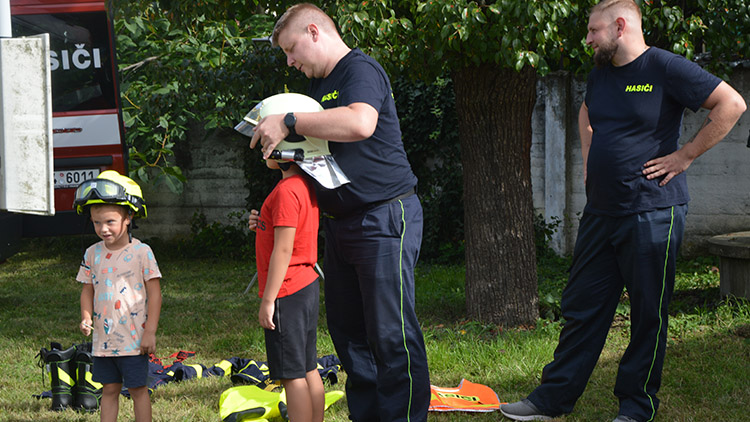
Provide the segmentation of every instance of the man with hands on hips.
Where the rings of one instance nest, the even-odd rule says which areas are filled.
[[[583,393],[603,347],[624,287],[628,290],[631,309],[631,339],[620,361],[614,389],[620,405],[614,422],[654,421],[659,405],[658,396],[667,343],[668,307],[674,289],[676,258],[683,235],[689,197],[685,171],[696,158],[718,143],[730,131],[746,108],[744,100],[731,86],[683,57],[645,44],[640,7],[632,0],[603,0],[591,9],[586,43],[593,48],[596,68],[589,74],[586,95],[578,115],[587,202],[579,226],[568,282],[562,294],[561,309],[565,321],[553,359],[542,371],[541,384],[525,398],[517,402],[501,405],[501,413],[513,420],[547,420],[572,412],[578,399]],[[704,123],[692,139],[680,147],[678,142],[685,108],[710,110]]]

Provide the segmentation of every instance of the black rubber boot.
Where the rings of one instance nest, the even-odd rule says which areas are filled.
[[[40,355],[50,378],[52,397],[52,403],[51,410],[56,411],[60,411],[73,405],[73,389],[75,381],[75,370],[71,362],[76,352],[75,345],[63,351],[61,344],[52,341],[50,350],[42,348],[40,351]]]
[[[74,393],[74,409],[81,410],[87,412],[95,412],[98,408],[102,393],[102,384],[94,381],[92,377],[93,357],[91,351],[92,343],[77,344],[74,362],[76,374]]]

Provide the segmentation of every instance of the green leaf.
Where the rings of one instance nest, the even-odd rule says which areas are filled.
[[[146,162],[146,156],[142,153],[135,151],[131,150],[130,155],[130,156],[135,158],[143,162]]]
[[[484,15],[481,11],[480,9],[476,9],[475,12],[474,17],[475,21],[479,22],[479,23],[483,24],[487,23],[487,21]]]
[[[353,15],[355,22],[361,25],[362,23],[363,25],[364,21],[368,20],[369,15],[365,12],[355,12]]]
[[[175,194],[180,194],[183,192],[184,186],[182,182],[176,177],[170,174],[165,174],[162,179],[171,192]]]
[[[539,60],[539,57],[537,53],[533,52],[526,52],[526,59],[527,61],[532,67],[536,68],[538,64]]]
[[[522,52],[518,53],[517,58],[515,65],[515,70],[519,72],[521,71],[525,63],[526,58],[525,56],[526,52]]]
[[[137,178],[144,182],[148,182],[149,180],[149,176],[144,166],[142,166],[137,169]]]
[[[541,9],[536,9],[533,14],[536,20],[536,21],[540,23],[544,21],[545,15],[544,11]]]
[[[137,47],[135,43],[133,41],[131,37],[124,35],[118,35],[117,40],[118,47],[122,49],[125,48],[135,48]]]
[[[180,181],[184,181],[186,180],[183,174],[182,173],[181,168],[177,166],[164,166],[163,169],[164,173],[174,177],[175,178]]]
[[[571,9],[567,3],[565,2],[558,2],[560,3],[556,3],[556,4],[559,9],[561,14],[566,17],[570,15],[571,11]]]
[[[461,41],[465,41],[468,39],[469,33],[469,32],[465,26],[460,26],[457,31]]]
[[[448,25],[444,25],[441,30],[441,37],[443,40],[447,40],[449,36],[453,31],[453,30],[452,26]]]
[[[123,20],[123,24],[126,29],[132,34],[133,34],[137,33],[138,29],[136,25],[135,26],[132,22],[124,21]]]
[[[125,110],[122,111],[123,117],[123,123],[125,127],[132,127],[136,121],[135,117]]]
[[[538,65],[537,69],[541,76],[544,76],[546,75],[551,71],[547,62],[543,57],[539,57]]]

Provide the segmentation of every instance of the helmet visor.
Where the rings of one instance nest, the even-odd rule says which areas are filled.
[[[93,199],[99,199],[105,202],[110,202],[115,203],[129,200],[129,196],[126,192],[124,187],[119,184],[109,180],[108,179],[90,179],[83,182],[79,185],[75,192],[74,201],[74,205],[85,205],[88,200]]]
[[[255,127],[261,119],[261,111],[263,107],[263,101],[261,101],[249,112],[244,116],[243,120],[234,127],[234,129],[246,136],[253,137]]]

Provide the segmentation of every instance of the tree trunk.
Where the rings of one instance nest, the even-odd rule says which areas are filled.
[[[533,222],[533,208],[530,167],[531,121],[536,89],[536,75],[533,69],[524,69],[521,73],[490,64],[454,71],[453,76],[463,168],[466,253],[466,299],[469,318],[510,327],[533,325],[538,317],[537,277]]]

